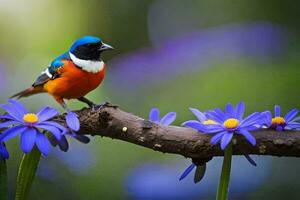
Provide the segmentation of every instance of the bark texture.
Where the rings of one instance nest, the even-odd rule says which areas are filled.
[[[85,108],[76,112],[79,116],[81,127],[79,134],[94,135],[103,136],[121,140],[136,144],[148,148],[165,153],[179,154],[185,157],[192,158],[195,163],[201,163],[209,160],[215,156],[223,156],[223,152],[218,145],[214,146],[210,144],[211,135],[200,133],[193,129],[189,128],[174,126],[165,126],[156,124],[127,112],[123,111],[116,107],[107,104],[93,109],[89,109]],[[255,154],[258,155],[284,156],[291,157],[300,157],[300,132],[296,131],[291,131],[277,132],[270,130],[252,132],[257,141],[257,145],[253,146],[246,141],[243,136],[235,135],[233,141],[233,155]],[[61,115],[54,119],[64,125],[64,117]]]

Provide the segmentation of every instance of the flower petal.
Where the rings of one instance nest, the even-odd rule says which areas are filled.
[[[245,129],[244,128],[248,130],[253,130],[251,131],[256,130],[259,128],[263,126],[263,124],[260,124],[263,122],[260,120],[254,120],[254,121],[246,123],[240,126],[240,128],[241,128]],[[256,129],[253,128],[256,127]]]
[[[257,119],[262,117],[260,113],[258,112],[254,112],[256,113],[253,113],[247,117],[241,122],[240,126],[243,127],[250,126],[248,125],[253,124],[253,121],[254,123]],[[259,124],[258,121],[257,123]]]
[[[59,141],[58,142],[59,148],[63,151],[65,152],[68,151],[69,145],[67,140],[65,136],[63,135]]]
[[[214,145],[218,143],[220,141],[224,134],[228,134],[228,132],[227,131],[223,131],[221,132],[216,134],[211,138],[210,143]]]
[[[59,114],[59,113],[56,109],[46,106],[48,107],[44,107],[37,113],[38,119],[39,117],[39,122],[43,122],[50,119]]]
[[[89,137],[88,137],[84,135],[79,135],[74,133],[70,134],[72,135],[72,137],[81,142],[85,144],[89,143],[90,141]]]
[[[292,121],[294,117],[298,114],[299,110],[297,109],[293,109],[287,113],[284,117],[285,121],[288,122]]]
[[[233,137],[233,133],[231,132],[227,132],[229,133],[224,134],[221,140],[221,149],[224,150],[231,141],[232,137]]]
[[[256,141],[255,137],[247,130],[245,129],[242,129],[238,130],[238,133],[242,134],[247,140],[249,142],[254,146],[256,145]]]
[[[300,125],[300,123],[293,121],[294,122],[289,122],[288,125]]]
[[[170,112],[166,114],[160,121],[160,123],[163,125],[167,125],[165,126],[169,125],[175,121],[176,117],[176,112]]]
[[[206,126],[198,121],[194,120],[190,120],[185,122],[184,121],[183,126],[192,128],[197,130],[201,132],[205,132],[206,130]]]
[[[159,123],[159,109],[157,108],[152,108],[149,113],[149,120],[155,123]]]
[[[245,106],[244,102],[240,102],[236,107],[235,116],[236,119],[241,120],[242,120],[245,108]]]
[[[9,99],[8,102],[14,105],[17,110],[18,110],[21,115],[24,115],[28,113],[29,112],[27,108],[22,104],[18,101],[13,99]]]
[[[206,120],[206,118],[205,114],[198,110],[199,109],[193,108],[189,108],[189,109],[196,117],[200,122],[202,122]]]
[[[50,121],[46,121],[39,123],[39,125],[43,125],[52,126],[57,128],[61,130],[63,131],[61,132],[66,132],[67,130],[65,127],[56,122]]]
[[[202,132],[207,133],[216,133],[222,131],[224,131],[224,127],[222,125],[218,124],[211,124],[207,125],[203,125],[205,126],[205,130]]]
[[[290,123],[285,126],[284,129],[287,130],[300,130],[300,124],[295,122],[294,123]]]
[[[231,118],[235,117],[234,108],[232,104],[230,103],[228,103],[225,108],[225,113],[227,117],[227,118]]]
[[[3,104],[4,105],[0,105],[0,108],[4,109],[10,116],[14,118],[14,120],[19,120],[17,121],[23,122],[23,116],[13,105]]]
[[[60,140],[63,134],[62,135],[62,131],[61,131],[57,128],[53,126],[45,125],[37,124],[39,125],[34,126],[41,129],[43,129],[49,132],[58,140]]]
[[[7,119],[14,120],[14,119],[11,115],[7,114],[2,114],[4,115],[0,115],[0,119]]]
[[[293,121],[300,121],[300,116],[299,116],[295,118],[294,117]]]
[[[262,125],[249,125],[251,126],[247,126],[246,129],[249,131],[255,131],[262,128]]]
[[[202,123],[197,120],[189,120],[184,122],[180,125],[183,126],[188,126],[190,124],[195,124],[193,123],[197,124],[201,124],[204,125]]]
[[[4,128],[10,126],[11,125],[15,125],[21,123],[19,121],[9,120],[11,121],[6,121],[2,123],[0,123],[0,128]]]
[[[20,133],[21,133],[27,129],[27,127],[23,126],[14,126],[14,127],[7,129],[0,134],[0,141],[3,142],[8,140],[16,136]]]
[[[196,166],[196,165],[192,163],[191,165],[187,167],[180,177],[179,180],[180,181],[184,179]]]
[[[267,125],[269,128],[271,126],[272,120],[272,115],[270,111],[266,111],[261,113],[262,119],[265,125]]]
[[[9,153],[6,148],[4,144],[5,143],[0,143],[0,160],[7,159],[9,158]]]
[[[26,154],[30,152],[32,149],[35,143],[37,132],[38,131],[34,128],[27,128],[21,135],[21,147],[22,151]]]
[[[275,117],[279,117],[281,114],[281,109],[279,105],[275,105],[274,107]]]
[[[248,161],[248,162],[254,166],[257,166],[256,162],[247,154],[244,155],[245,157]]]
[[[69,128],[75,131],[78,131],[80,129],[80,125],[79,120],[76,113],[69,111],[66,116],[66,122]]]
[[[43,134],[39,132],[38,133],[36,137],[36,144],[41,153],[45,156],[47,156],[50,150],[50,143],[47,137]]]
[[[215,112],[217,111],[207,111],[206,114],[207,118],[217,122],[217,123],[222,124],[223,124],[224,121],[226,117],[224,116],[226,115],[222,115],[224,114],[219,112],[221,111]]]
[[[223,122],[224,121],[226,120],[226,116],[224,112],[221,110],[223,109],[217,108],[216,107],[215,111]]]

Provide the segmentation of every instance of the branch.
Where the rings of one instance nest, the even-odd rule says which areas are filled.
[[[168,126],[158,125],[147,120],[141,118],[130,113],[125,112],[115,107],[105,105],[93,110],[85,108],[76,112],[79,116],[81,127],[79,134],[97,135],[125,141],[158,151],[166,153],[178,154],[187,157],[192,158],[194,162],[208,160],[215,156],[223,156],[223,152],[218,145],[211,145],[210,142],[211,135],[200,133],[193,129],[189,128],[174,126]],[[270,130],[252,132],[257,141],[257,145],[254,147],[250,144],[240,135],[234,135],[233,155],[241,155],[248,154],[295,157],[300,157],[300,132],[292,131],[294,132],[277,132]],[[64,116],[60,115],[55,120],[64,125]]]

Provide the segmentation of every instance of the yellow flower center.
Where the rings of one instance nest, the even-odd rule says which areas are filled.
[[[29,114],[26,114],[23,116],[23,120],[28,123],[36,123],[38,120],[38,116],[37,115],[32,113],[27,113]]]
[[[209,119],[204,121],[203,120],[203,124],[208,125],[212,124],[216,124],[218,123],[213,120]]]
[[[272,125],[276,125],[285,124],[285,119],[282,117],[275,117],[273,118],[272,119]]]
[[[238,124],[239,126],[239,121],[236,119],[234,118],[231,118],[227,119],[224,123],[224,127],[228,129],[232,129],[237,128]]]

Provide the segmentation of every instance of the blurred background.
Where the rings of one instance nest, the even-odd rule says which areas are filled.
[[[194,118],[187,108],[195,107],[201,110],[224,106],[227,102],[237,103],[245,100],[247,113],[272,109],[275,103],[281,105],[284,111],[296,107],[300,108],[299,60],[300,52],[300,2],[292,0],[281,1],[277,0],[268,1],[250,0],[239,1],[233,0],[193,0],[189,1],[171,0],[110,0],[92,1],[68,0],[63,1],[53,0],[35,1],[0,0],[0,100],[3,104],[9,96],[29,86],[40,72],[56,57],[68,49],[74,40],[85,35],[95,35],[115,47],[115,51],[104,53],[103,58],[108,64],[107,76],[101,86],[87,96],[97,103],[108,101],[120,105],[122,109],[146,118],[151,107],[158,107],[162,114],[171,111],[177,112],[177,119],[174,125],[180,125],[183,121]],[[54,148],[48,157],[41,160],[37,177],[32,188],[30,199],[86,199],[214,199],[220,172],[222,159],[216,158],[209,163],[204,180],[195,186],[191,175],[179,183],[178,177],[190,163],[188,159],[175,155],[164,154],[124,142],[105,138],[94,137],[89,145],[83,145],[73,140],[69,152],[64,153]],[[287,196],[291,199],[299,199],[300,159],[291,158],[253,157],[259,166],[253,167],[243,157],[234,157],[229,199],[282,199]],[[6,144],[12,156],[8,161],[10,194],[13,198],[17,170],[21,156],[17,139]],[[25,105],[34,111],[47,104],[60,109],[52,98],[44,94],[21,100]],[[74,109],[79,109],[86,105],[69,100],[68,105]]]

